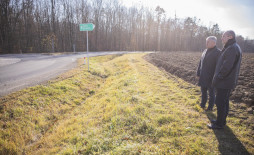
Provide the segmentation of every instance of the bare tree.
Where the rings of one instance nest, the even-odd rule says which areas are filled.
[[[205,47],[205,38],[210,35],[215,35],[218,39],[218,47],[222,47],[220,37],[222,33],[219,28],[219,24],[213,24],[208,27],[200,24],[200,19],[189,17],[182,19],[177,17],[176,12],[174,18],[168,18],[165,11],[162,7],[158,6],[154,9],[147,8],[142,6],[133,6],[128,8],[122,4],[120,0],[75,0],[71,1],[67,0],[0,0],[0,53],[38,52],[44,52],[59,51],[63,52],[68,51],[84,51],[86,47],[86,40],[85,33],[79,31],[79,24],[84,23],[95,23],[95,30],[89,33],[90,49],[94,51],[103,50],[113,51],[114,50],[147,50],[170,51],[190,51],[202,51]],[[250,52],[254,50],[254,41],[241,36],[237,36],[237,40],[244,51]]]

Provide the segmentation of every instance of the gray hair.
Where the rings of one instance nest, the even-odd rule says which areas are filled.
[[[233,40],[235,37],[235,32],[232,30],[228,30],[227,32],[226,30],[226,34],[229,36],[232,36]]]
[[[216,44],[217,40],[217,37],[213,36],[210,36],[205,39],[207,40],[211,40],[215,42]]]

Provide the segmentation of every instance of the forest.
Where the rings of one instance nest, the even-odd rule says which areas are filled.
[[[218,24],[214,23],[208,26],[202,25],[202,21],[196,17],[179,18],[176,12],[173,16],[174,18],[168,16],[163,7],[159,6],[153,9],[142,6],[137,6],[127,7],[118,0],[26,0],[1,0],[0,5],[0,54],[11,53],[32,53],[55,52],[65,52],[86,51],[86,32],[79,31],[79,24],[84,23],[94,23],[95,29],[89,33],[89,49],[92,51],[201,51],[205,49],[205,41],[206,37],[213,35],[218,38],[217,44],[219,48],[223,48],[220,40],[222,32]],[[254,40],[249,39],[237,34],[237,41],[244,52],[254,52]]]

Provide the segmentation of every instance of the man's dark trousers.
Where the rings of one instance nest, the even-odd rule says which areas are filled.
[[[216,97],[215,101],[217,108],[217,118],[216,123],[217,125],[222,127],[226,125],[226,120],[229,110],[229,100],[231,89],[221,89],[217,88],[216,91]]]
[[[202,98],[200,106],[203,108],[205,107],[207,100],[207,89],[209,93],[209,105],[207,109],[210,110],[212,110],[214,106],[214,101],[215,97],[214,88],[201,86]]]

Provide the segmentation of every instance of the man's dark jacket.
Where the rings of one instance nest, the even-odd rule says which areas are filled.
[[[225,45],[217,62],[215,73],[212,84],[215,88],[224,89],[233,89],[236,87],[239,74],[241,61],[242,57],[242,52],[239,46],[236,42],[235,39],[229,39],[227,43]]]
[[[199,76],[199,80],[198,85],[204,87],[211,87],[212,82],[216,66],[216,63],[218,58],[220,54],[220,50],[215,46],[214,48],[206,49],[202,54],[201,58],[197,71],[197,76]]]

